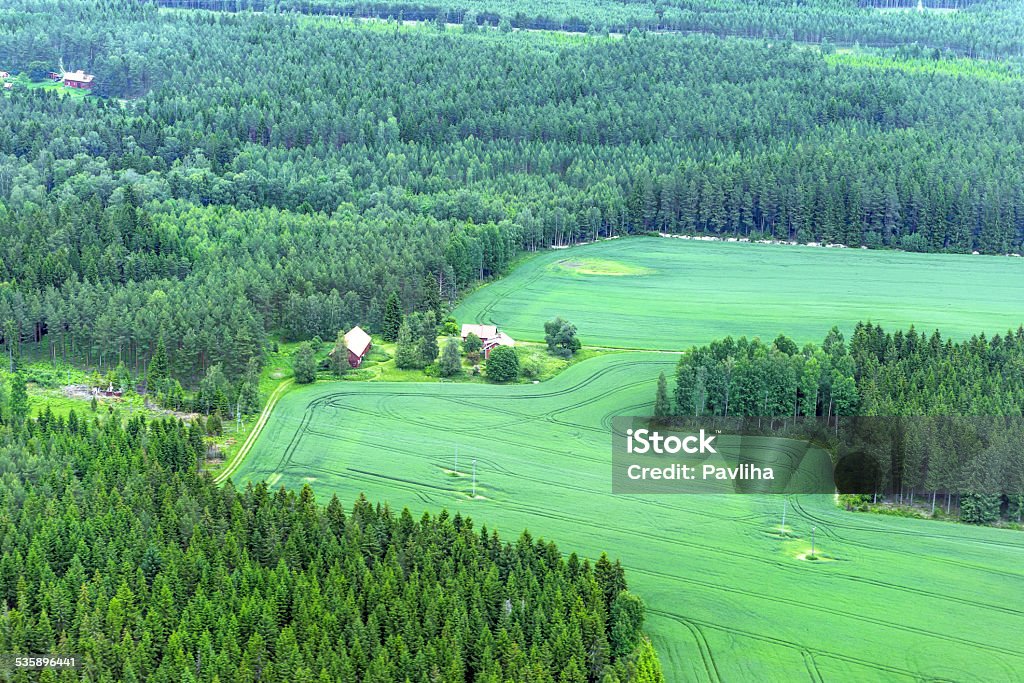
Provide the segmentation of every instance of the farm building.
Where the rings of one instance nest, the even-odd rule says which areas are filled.
[[[493,325],[485,325],[463,324],[461,330],[461,336],[463,343],[470,334],[474,334],[481,339],[484,357],[488,358],[491,351],[498,346],[514,346],[515,341],[510,337]]]
[[[63,76],[63,84],[68,87],[84,89],[91,89],[93,86],[94,74],[88,74],[81,70],[73,72],[66,72]]]
[[[343,336],[348,353],[348,360],[349,364],[352,368],[356,368],[360,366],[366,354],[372,348],[372,341],[370,335],[357,326],[350,330]]]

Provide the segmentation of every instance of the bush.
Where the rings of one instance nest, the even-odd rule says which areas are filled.
[[[542,362],[534,356],[528,356],[520,362],[520,372],[525,378],[532,379],[536,379],[542,374],[544,367]]]
[[[317,370],[315,356],[312,348],[308,343],[304,343],[296,350],[293,362],[293,371],[296,382],[300,384],[313,383],[316,379]]]
[[[512,347],[503,346],[499,346],[492,351],[486,365],[486,375],[488,379],[498,382],[506,382],[515,380],[518,376],[520,367],[518,356]]]

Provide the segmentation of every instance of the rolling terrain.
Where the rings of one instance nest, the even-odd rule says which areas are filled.
[[[729,335],[771,339],[783,332],[799,343],[820,341],[834,324],[848,335],[857,321],[869,321],[888,327],[904,328],[913,325],[929,333],[937,327],[946,338],[964,338],[983,331],[990,336],[1024,324],[1024,259],[945,254],[911,254],[902,252],[643,238],[604,241],[567,250],[545,251],[531,258],[506,277],[475,290],[453,313],[459,321],[496,324],[517,340],[543,341],[543,322],[559,314],[576,325],[584,344],[621,348],[679,350]]]
[[[790,496],[786,539],[779,536],[782,496],[722,495],[617,496],[611,495],[610,419],[615,415],[648,411],[658,371],[672,372],[676,356],[656,353],[622,353],[581,362],[544,384],[507,386],[430,383],[339,382],[319,384],[284,394],[234,480],[238,484],[266,479],[274,487],[298,488],[309,481],[323,501],[335,493],[349,501],[361,492],[417,514],[444,507],[508,535],[527,527],[533,535],[561,539],[561,548],[594,558],[602,550],[622,559],[634,590],[647,601],[648,626],[669,680],[1014,680],[1024,675],[1020,635],[1024,630],[1024,607],[1006,597],[1018,594],[1024,575],[1024,537],[995,529],[845,513],[835,508],[829,496]],[[812,526],[823,562],[804,561]],[[472,461],[476,461],[476,497],[473,493]]]

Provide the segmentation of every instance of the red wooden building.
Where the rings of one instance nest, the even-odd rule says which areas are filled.
[[[482,348],[485,359],[488,358],[491,351],[499,346],[514,346],[515,343],[513,339],[493,325],[485,325],[463,324],[461,330],[461,338],[464,343],[469,334],[474,334],[482,341]]]
[[[348,353],[348,360],[349,364],[352,368],[356,368],[360,366],[365,356],[372,347],[372,341],[370,335],[363,331],[360,327],[356,326],[350,330],[343,336]]]
[[[63,76],[63,84],[68,87],[84,89],[91,89],[93,86],[94,74],[88,74],[81,70],[73,72],[66,72]]]

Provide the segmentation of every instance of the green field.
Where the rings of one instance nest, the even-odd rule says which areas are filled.
[[[649,609],[648,627],[670,681],[798,680],[822,681],[922,680],[1007,681],[1024,677],[1024,607],[1019,598],[1024,581],[1024,535],[1010,531],[841,512],[828,496],[790,496],[789,539],[778,536],[782,496],[707,495],[617,496],[611,494],[610,419],[615,415],[647,412],[659,370],[672,371],[676,356],[656,353],[608,354],[577,364],[543,384],[506,386],[446,383],[335,382],[294,390],[282,398],[234,482],[267,480],[274,486],[298,487],[309,481],[323,501],[336,492],[347,504],[360,493],[418,513],[447,507],[512,537],[524,528],[592,558],[604,549],[623,560],[632,588],[644,598]],[[678,249],[681,254],[709,246],[637,241],[597,247],[603,258],[621,258],[653,249]],[[817,526],[818,551],[829,561],[805,561],[811,527]],[[552,262],[534,259],[526,270],[544,275]],[[472,459],[477,460],[477,498],[471,496]],[[457,447],[460,475],[452,474]]]
[[[472,293],[454,312],[460,322],[495,323],[517,340],[543,341],[543,322],[559,314],[575,324],[584,344],[626,348],[680,350],[729,335],[770,339],[783,332],[799,342],[820,342],[834,323],[848,334],[857,321],[871,321],[890,328],[940,329],[944,337],[963,338],[983,331],[990,336],[1024,324],[1024,259],[1009,257],[906,253],[902,252],[648,238],[629,238],[537,254],[507,276]]]

